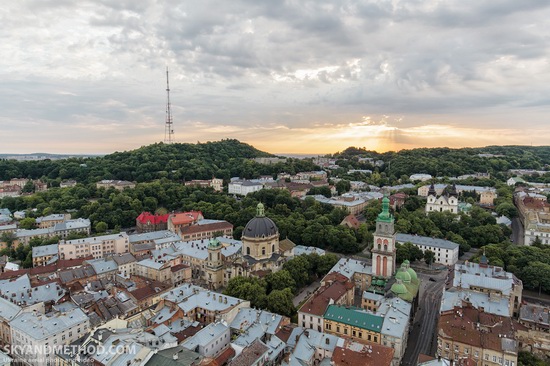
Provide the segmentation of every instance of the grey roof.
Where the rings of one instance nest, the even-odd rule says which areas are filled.
[[[129,242],[132,243],[142,242],[146,241],[147,242],[151,242],[155,240],[174,237],[175,234],[173,232],[166,230],[159,230],[161,231],[156,231],[138,234],[135,234],[129,235]]]
[[[12,300],[21,305],[26,306],[42,302],[51,301],[57,302],[64,296],[65,290],[56,283],[50,283],[34,287],[32,287],[28,275],[21,276],[14,280],[6,280],[0,281],[0,295],[5,297],[8,300]]]
[[[263,216],[256,216],[249,221],[246,225],[242,233],[243,237],[252,238],[256,238],[267,237],[272,236],[278,234],[278,229],[275,223],[270,218]]]
[[[145,259],[136,263],[139,265],[141,265],[146,267],[151,268],[158,270],[166,264],[167,263],[156,262],[150,259]]]
[[[38,224],[39,224],[45,221],[54,221],[63,220],[65,219],[65,215],[63,214],[52,214],[45,216],[36,218],[35,222]]]
[[[184,284],[160,296],[160,297],[177,304],[185,313],[198,307],[211,311],[223,311],[248,301],[233,297],[216,293],[197,286],[188,284]]]
[[[512,273],[504,271],[501,267],[490,266],[484,267],[476,263],[469,262],[465,264],[456,264],[454,270],[453,287],[468,289],[472,286],[501,291],[504,296],[509,296],[515,284],[521,282],[515,278]]]
[[[314,253],[320,255],[325,255],[325,250],[315,247],[308,246],[296,245],[294,248],[294,256],[298,256],[302,254],[312,254]]]
[[[357,260],[349,258],[341,258],[334,266],[329,273],[334,272],[340,273],[350,279],[352,278],[355,273],[360,273],[369,275],[372,274],[372,266],[368,265],[367,262]]]
[[[325,350],[332,353],[337,346],[342,347],[344,346],[344,339],[333,335],[322,333],[312,329],[306,329],[301,335],[293,351],[288,365],[293,366],[308,364],[312,362],[317,349]]]
[[[429,237],[414,235],[397,233],[396,236],[396,242],[403,243],[409,242],[416,245],[421,245],[444,249],[454,250],[459,248],[459,244],[453,242],[448,240]]]
[[[22,308],[19,306],[13,303],[7,299],[0,297],[0,318],[10,321],[20,312]]]
[[[20,238],[25,237],[37,236],[44,235],[51,233],[51,228],[45,228],[41,229],[18,229],[16,232],[16,236]]]
[[[489,313],[501,316],[509,317],[510,316],[508,299],[506,297],[500,298],[493,298],[492,300],[488,294],[462,289],[455,289],[444,292],[440,308],[440,312],[443,312],[453,310],[455,306],[463,307],[463,300],[471,303],[473,307],[478,309],[483,308],[485,313]]]
[[[54,228],[54,232],[69,230],[74,230],[90,228],[91,227],[91,223],[89,219],[80,218],[73,220],[69,220],[62,223],[55,224]]]
[[[376,301],[380,301],[384,299],[384,297],[385,296],[378,294],[372,292],[364,291],[362,297],[364,299],[366,299]]]
[[[134,262],[136,261],[135,257],[130,253],[123,253],[125,254],[121,254],[113,256],[112,258],[119,266],[122,265]]]
[[[383,316],[383,325],[381,331],[382,335],[387,335],[398,338],[404,339],[406,335],[406,331],[408,327],[412,304],[396,297],[394,298],[386,298],[382,303],[376,312],[377,315]]]
[[[118,270],[118,267],[115,261],[111,259],[96,259],[92,260],[88,260],[87,262],[92,266],[94,270],[98,275]]]
[[[203,357],[199,354],[195,352],[189,350],[181,346],[179,346],[172,348],[158,351],[155,355],[154,354],[144,366],[187,366],[192,365],[199,364]],[[174,355],[177,355],[177,358],[175,359]]]
[[[58,244],[53,244],[49,245],[33,247],[32,250],[32,257],[35,258],[44,256],[57,255],[58,253]]]
[[[10,322],[10,326],[24,333],[37,340],[41,340],[60,333],[78,324],[88,323],[88,318],[84,312],[79,308],[75,308],[65,313],[52,313],[44,315],[39,313],[31,312],[25,312],[21,313],[14,319]]]
[[[87,237],[87,238],[68,240],[60,243],[61,246],[65,243],[70,244],[78,244],[87,243],[96,244],[100,244],[104,241],[109,240],[115,240],[121,238],[127,238],[128,236],[125,232],[121,232],[121,233],[105,235],[93,237]]]
[[[524,321],[533,322],[544,325],[548,326],[550,322],[549,308],[538,305],[530,304],[526,304],[521,307],[520,312],[519,319]]]
[[[0,214],[2,215],[11,216],[11,211],[9,209],[5,208],[0,208]]]
[[[185,348],[191,350],[195,349],[198,346],[205,346],[209,344],[213,340],[219,337],[225,332],[229,331],[228,327],[220,322],[221,323],[211,323],[209,324],[191,337],[186,339],[181,345]]]

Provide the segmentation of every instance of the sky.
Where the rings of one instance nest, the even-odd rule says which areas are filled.
[[[441,146],[456,147],[514,144],[547,146],[550,139],[550,3],[546,0],[413,0],[310,1],[234,0],[228,1],[114,0],[20,0],[2,2],[0,12],[0,153],[105,153],[133,149],[163,140],[166,103],[166,67],[169,71],[175,141],[192,143],[234,138],[273,153],[331,153],[353,146],[382,151]]]

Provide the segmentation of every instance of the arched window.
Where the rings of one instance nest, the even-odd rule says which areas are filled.
[[[384,251],[387,251],[388,250],[388,246],[386,243],[384,246]]]
[[[379,242],[378,246],[378,250],[381,250],[381,245]]]
[[[381,244],[382,243],[382,239],[378,238],[377,240],[377,244]]]

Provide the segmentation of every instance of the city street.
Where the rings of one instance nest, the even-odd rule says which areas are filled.
[[[308,286],[302,289],[298,295],[293,299],[293,305],[296,307],[302,302],[310,296],[320,285],[320,281],[319,280],[314,282]]]
[[[524,245],[524,231],[523,226],[519,218],[516,218],[512,219],[512,241],[517,245]]]
[[[417,272],[418,275],[422,282],[420,290],[418,308],[409,335],[407,349],[402,361],[402,366],[412,366],[416,365],[419,353],[435,356],[437,348],[437,325],[443,288],[447,277],[447,271],[441,271],[438,273],[425,273]],[[429,281],[430,276],[437,281]]]

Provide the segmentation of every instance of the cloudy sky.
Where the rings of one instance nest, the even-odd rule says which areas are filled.
[[[424,146],[483,146],[491,144],[550,144],[550,3],[546,0],[406,0],[314,1],[234,0],[228,1],[94,0],[19,0],[2,2],[0,14],[0,152],[110,153],[164,140],[166,66],[170,71],[171,96],[176,141],[191,142],[236,138],[273,153],[327,153],[355,145],[381,151]]]

